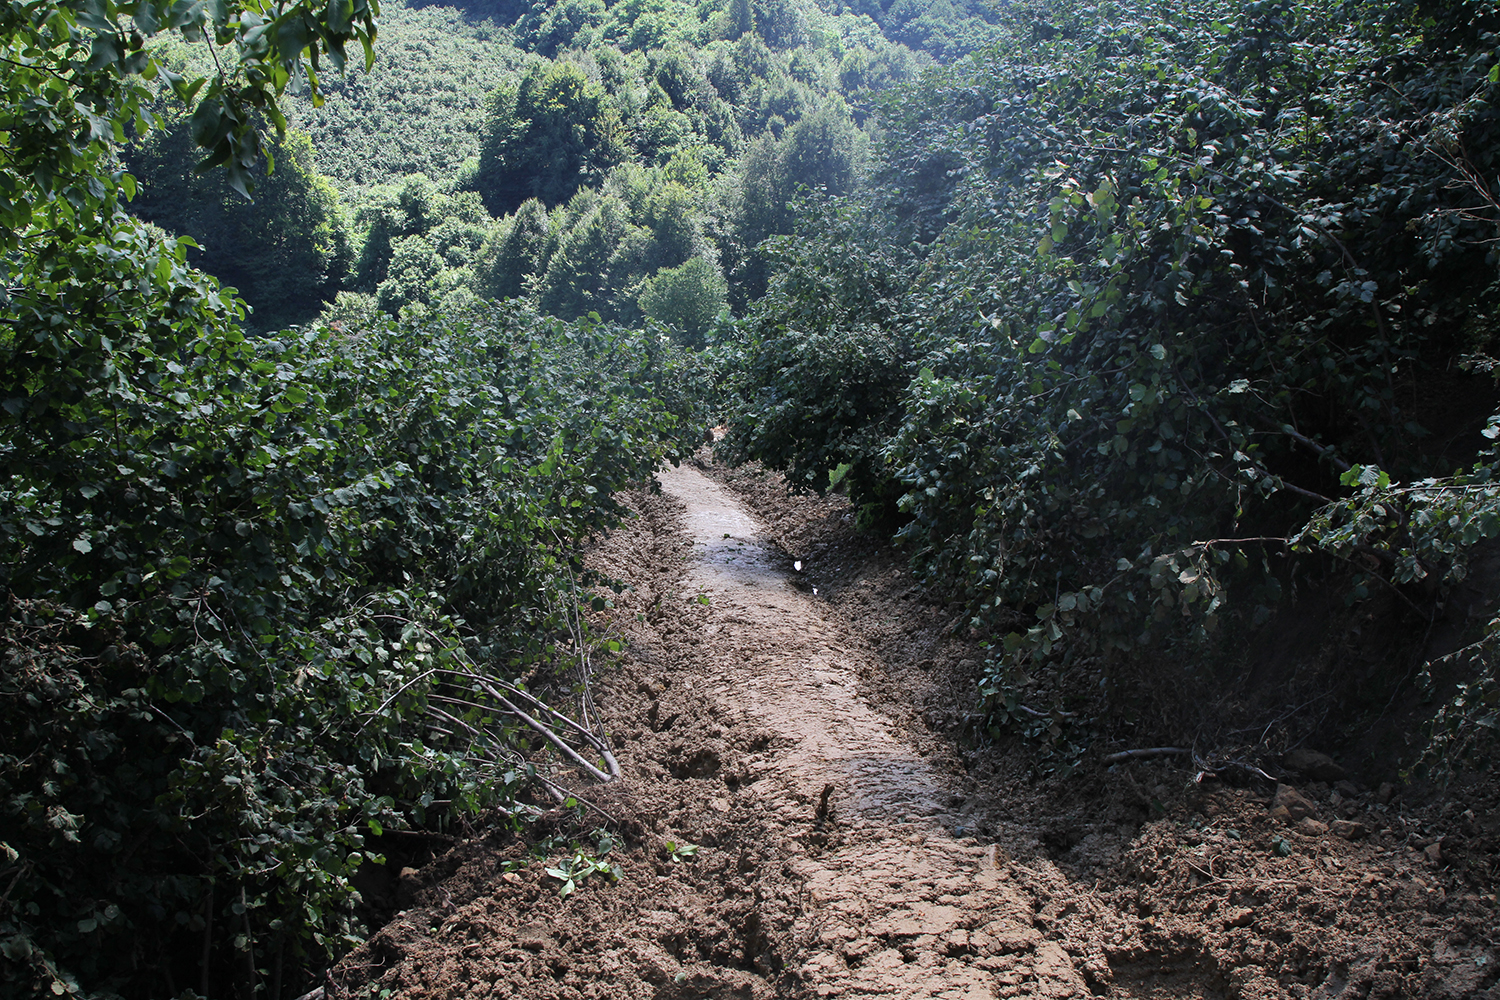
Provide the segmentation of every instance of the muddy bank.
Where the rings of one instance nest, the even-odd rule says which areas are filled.
[[[1046,780],[1024,746],[981,746],[964,738],[977,654],[954,629],[954,614],[913,587],[896,558],[854,531],[841,500],[788,499],[774,476],[687,466],[661,474],[662,494],[629,498],[639,516],[592,554],[596,568],[633,585],[598,622],[626,644],[620,664],[600,676],[596,692],[627,774],[623,784],[589,793],[614,822],[554,813],[524,833],[461,844],[404,881],[401,913],[337,970],[341,987],[361,995],[568,997],[1001,997],[1006,996],[1261,997],[1483,996],[1495,986],[1494,872],[1452,857],[1494,833],[1497,803],[1483,787],[1451,806],[1414,810],[1393,790],[1303,781],[1296,809],[1272,817],[1273,787],[1218,787],[1163,759]],[[547,872],[598,825],[610,829],[620,881],[595,877],[565,899]]]

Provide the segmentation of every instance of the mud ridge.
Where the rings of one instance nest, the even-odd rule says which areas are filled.
[[[1455,871],[1410,835],[1415,812],[1366,788],[1304,785],[1312,825],[1289,827],[1271,816],[1269,790],[1204,787],[1167,761],[1042,781],[1023,747],[967,746],[962,737],[977,653],[953,627],[953,611],[912,587],[895,558],[854,531],[843,501],[790,499],[776,476],[717,468],[705,461],[660,472],[660,491],[627,498],[638,516],[598,545],[593,568],[633,585],[595,624],[625,642],[621,664],[600,676],[597,694],[628,776],[623,784],[589,792],[613,816],[620,881],[592,881],[564,900],[536,854],[588,839],[587,826],[558,811],[525,832],[463,843],[397,887],[403,910],[338,969],[337,983],[352,995],[419,997],[891,997],[895,998],[1488,996],[1497,965],[1493,885]],[[1494,822],[1494,803],[1476,800],[1475,830]]]

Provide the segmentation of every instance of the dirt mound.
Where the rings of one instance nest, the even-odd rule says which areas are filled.
[[[1418,810],[1392,789],[1303,781],[1292,794],[1200,783],[1172,757],[1090,766],[1067,780],[1040,778],[1027,746],[964,746],[977,660],[951,610],[914,588],[896,558],[858,533],[843,501],[788,499],[779,481],[758,471],[684,468],[663,472],[664,494],[629,498],[639,515],[593,553],[596,569],[634,584],[598,622],[626,643],[619,666],[601,675],[596,693],[627,775],[624,783],[587,793],[612,822],[555,811],[526,832],[463,843],[404,880],[403,911],[336,970],[335,988],[356,995],[414,997],[936,997],[1057,996],[1300,998],[1497,995],[1493,847],[1500,820],[1489,786]],[[620,880],[593,874],[565,898],[556,874],[581,849],[592,860],[605,845]]]

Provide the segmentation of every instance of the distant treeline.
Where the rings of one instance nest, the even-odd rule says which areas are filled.
[[[342,292],[369,295],[386,311],[462,305],[478,298],[521,296],[565,320],[589,314],[628,323],[650,316],[695,342],[726,308],[738,311],[764,291],[768,273],[756,248],[767,236],[790,233],[800,192],[850,193],[863,181],[879,92],[998,37],[994,10],[947,3],[812,7],[789,0],[706,2],[568,0],[548,7],[480,2],[463,8],[386,6],[381,23],[381,58],[373,70],[329,78],[323,107],[294,97],[289,108],[291,131],[272,151],[275,165],[248,203],[219,176],[195,171],[189,122],[182,118],[131,148],[128,158],[145,191],[131,206],[140,217],[201,244],[195,263],[236,287],[255,310],[251,325],[266,329],[310,319]]]

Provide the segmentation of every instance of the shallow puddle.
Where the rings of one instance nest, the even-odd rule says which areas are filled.
[[[796,587],[787,559],[764,539],[760,526],[731,492],[689,466],[663,469],[658,475],[665,492],[685,504],[684,526],[694,545],[686,582],[690,597],[700,592],[714,608],[709,625],[717,654],[729,654],[725,677],[735,682],[719,687],[722,696],[786,739],[774,765],[784,793],[795,799],[832,783],[843,812],[901,821],[939,816],[951,794],[948,780],[896,734],[892,722],[858,697],[861,674],[869,672],[868,654],[852,646],[815,596]]]

